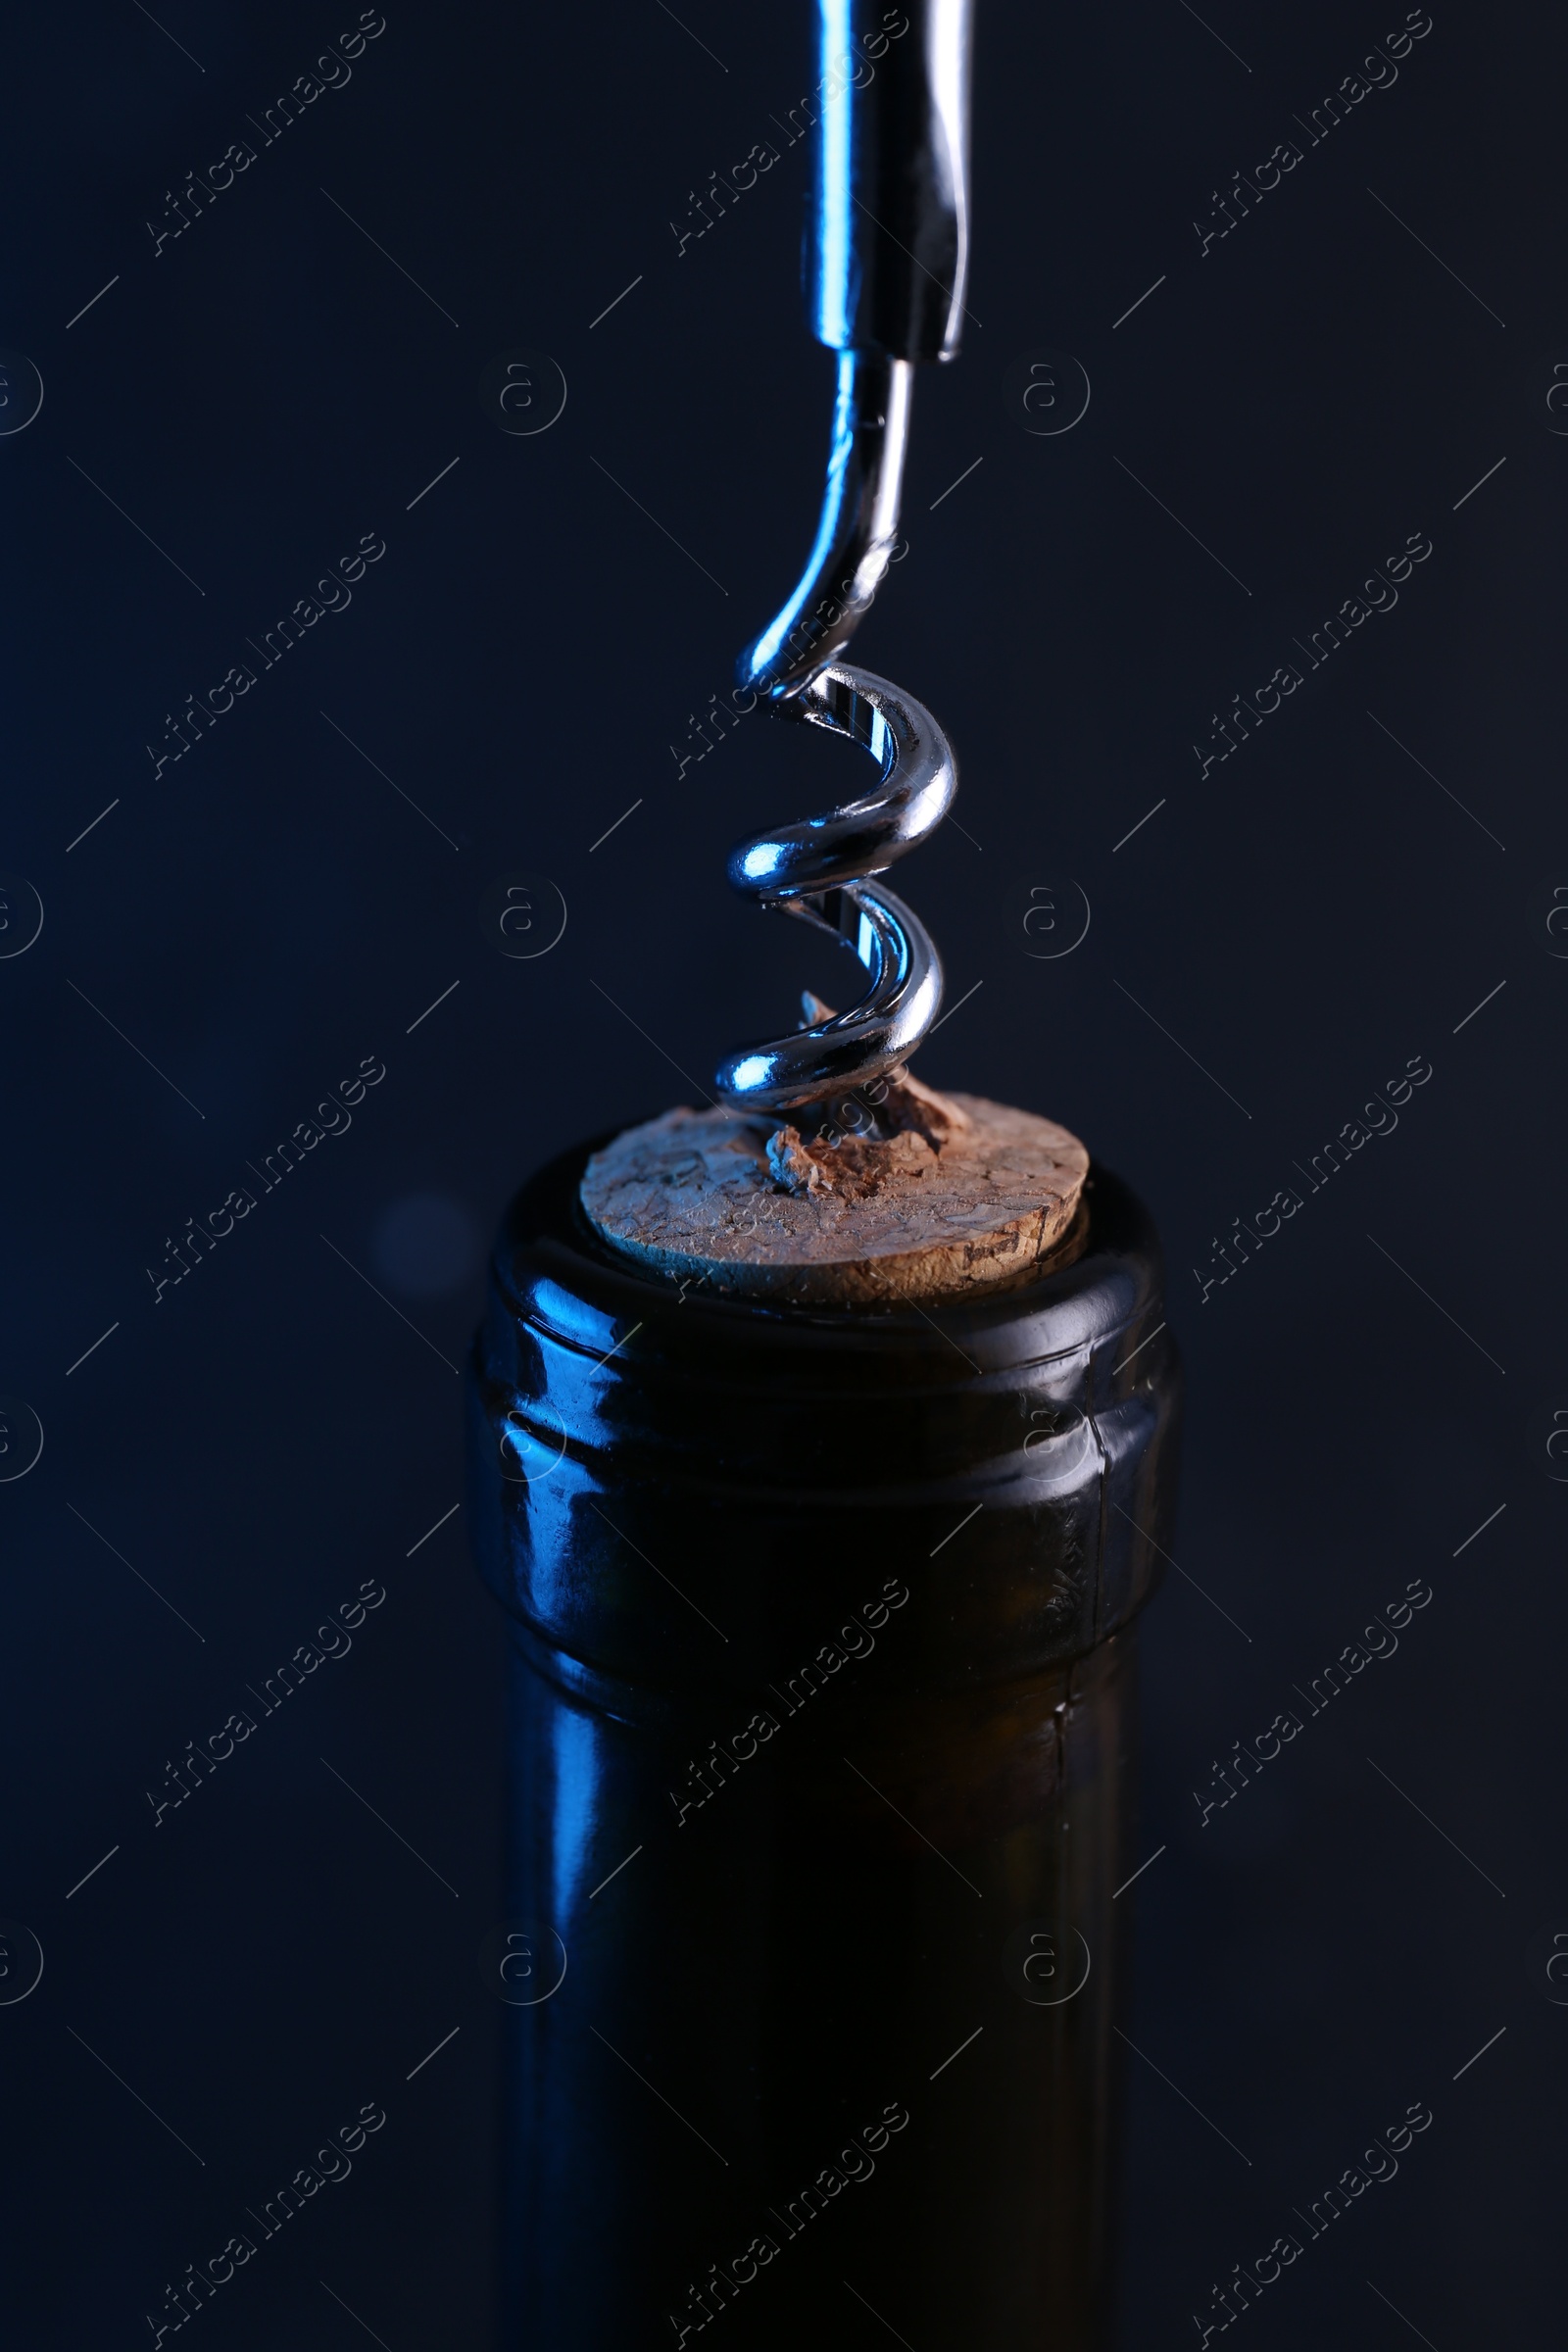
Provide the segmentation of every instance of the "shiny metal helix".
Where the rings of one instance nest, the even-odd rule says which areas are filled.
[[[813,322],[818,339],[840,355],[823,513],[806,571],[787,604],[742,657],[738,675],[777,715],[800,720],[852,742],[877,763],[879,782],[827,813],[748,839],[730,855],[728,879],[744,896],[810,922],[849,945],[869,973],[869,987],[851,1008],[732,1054],[715,1074],[718,1094],[738,1107],[775,1113],[866,1089],[907,1060],[937,1021],[944,984],[938,952],[919,917],[876,877],[930,836],[947,812],[957,785],[954,752],[932,713],[899,687],[840,660],[895,555],[916,365],[956,356],[967,264],[969,0],[912,0],[893,11],[851,0],[821,0]]]

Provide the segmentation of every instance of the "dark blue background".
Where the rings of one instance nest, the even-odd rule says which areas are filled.
[[[41,895],[43,934],[0,971],[6,1106],[3,1388],[42,1419],[42,1460],[0,1494],[7,1801],[0,1911],[41,1939],[43,1982],[0,2018],[8,2341],[38,2350],[151,2341],[142,2318],[368,2100],[388,2120],[334,2185],[201,2314],[213,2346],[444,2346],[487,2341],[499,2026],[475,1955],[501,1911],[503,1635],[466,1561],[460,1495],[459,1361],[476,1311],[484,1240],[520,1175],[576,1137],[688,1099],[734,1042],[779,1027],[801,982],[844,980],[797,927],[760,923],[722,885],[736,834],[836,797],[813,749],[758,717],[678,782],[672,749],[792,580],[814,519],[832,372],[802,321],[803,149],[679,256],[669,224],[814,81],[809,9],[632,0],[606,11],[400,6],[337,89],[268,148],[246,127],[357,15],[290,1],[146,13],[89,2],[5,32],[3,343],[42,371],[43,411],[0,451],[8,680],[0,869]],[[1562,963],[1545,953],[1544,891],[1567,863],[1557,718],[1568,463],[1530,369],[1563,354],[1562,25],[1518,7],[1449,15],[1232,235],[1200,254],[1193,225],[1403,18],[1398,8],[1060,11],[979,0],[971,323],[959,365],[920,382],[902,562],[858,644],[951,726],[964,771],[958,820],[906,871],[964,1004],[921,1058],[921,1075],[1057,1115],[1137,1184],[1159,1217],[1191,1389],[1180,1566],[1146,1624],[1146,1872],[1140,1882],[1123,2341],[1194,2342],[1190,2314],[1417,2099],[1435,2125],[1244,2323],[1258,2351],[1337,2343],[1544,2344],[1562,2153],[1563,2018],[1526,1971],[1526,1940],[1567,1911],[1560,1755],[1563,1512],[1527,1432],[1561,1384]],[[1417,1622],[1235,1806],[1200,1829],[1192,1792],[1415,1577],[1435,1590]],[[1414,531],[1435,543],[1403,593],[1206,781],[1191,747]],[[1416,1054],[1435,1071],[1401,1117],[1206,1303],[1192,1270]],[[147,1268],[368,1054],[388,1073],[332,1139],[156,1307]],[[368,1578],[388,1594],[355,1639],[156,1831],[146,1792]],[[145,747],[368,531],[388,547],[353,593],[158,781]],[[550,956],[511,962],[480,936],[483,893],[511,869],[554,878],[570,919]],[[480,408],[480,370],[513,348],[554,355],[569,399],[547,434],[509,438]],[[1003,399],[1007,365],[1041,349],[1076,354],[1094,396],[1070,434],[1032,438]],[[1028,891],[1073,876],[1094,908],[1083,947],[1054,963],[1024,954]],[[156,259],[145,220],[241,136],[257,162]]]

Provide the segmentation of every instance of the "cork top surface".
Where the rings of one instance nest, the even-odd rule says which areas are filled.
[[[725,1108],[678,1108],[625,1132],[590,1159],[580,1186],[583,1210],[607,1244],[651,1270],[704,1281],[727,1296],[791,1302],[882,1305],[955,1298],[1014,1284],[1080,1254],[1087,1219],[1078,1213],[1090,1156],[1077,1137],[1049,1119],[975,1096],[941,1096],[906,1079],[900,1091],[907,1125],[894,1135],[826,1145]]]

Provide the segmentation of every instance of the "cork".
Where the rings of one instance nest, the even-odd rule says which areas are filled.
[[[1090,1158],[1078,1137],[1045,1117],[969,1095],[940,1095],[905,1074],[895,1081],[879,1113],[879,1134],[829,1141],[724,1107],[678,1108],[624,1132],[588,1161],[579,1194],[591,1225],[616,1252],[678,1281],[695,1280],[730,1297],[808,1305],[894,1306],[1011,1288],[1081,1254],[1088,1225],[1082,1199]]]

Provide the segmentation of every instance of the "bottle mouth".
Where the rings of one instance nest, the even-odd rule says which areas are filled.
[[[858,1352],[900,1358],[918,1384],[923,1366],[937,1391],[1021,1362],[1044,1361],[1131,1327],[1162,1290],[1163,1269],[1157,1237],[1145,1207],[1116,1173],[1091,1161],[1067,1249],[994,1288],[889,1303],[828,1302],[756,1294],[655,1264],[613,1244],[583,1208],[582,1186],[589,1161],[628,1131],[616,1129],[570,1149],[528,1179],[508,1208],[490,1261],[491,1305],[563,1344],[651,1376],[694,1357],[719,1362],[733,1348],[761,1360],[825,1358],[851,1338]],[[954,1339],[963,1339],[970,1360],[954,1350]]]
[[[1078,1259],[1003,1295],[894,1312],[791,1306],[718,1297],[627,1264],[593,1229],[577,1202],[590,1146],[564,1154],[523,1188],[503,1226],[468,1381],[471,1533],[485,1581],[562,1676],[594,1674],[655,1689],[752,1688],[799,1653],[820,1619],[849,1604],[870,1566],[904,1579],[916,1600],[906,1620],[923,1628],[899,1672],[934,1689],[1007,1682],[1079,1658],[1131,1619],[1157,1582],[1165,1526],[1151,1521],[1158,1462],[1174,1443],[1179,1377],[1164,1315],[1157,1246],[1146,1212],[1113,1174],[1097,1170],[1084,1205],[1088,1233]]]
[[[926,1313],[1007,1289],[1072,1261],[1088,1243],[1088,1220],[1075,1222],[1091,1161],[1083,1143],[1054,1121],[977,1097],[941,1095],[902,1071],[830,1100],[814,1122],[805,1111],[786,1118],[717,1105],[678,1108],[624,1131],[589,1158],[578,1192],[583,1213],[623,1263],[676,1284],[683,1300],[693,1291],[789,1305],[852,1305]]]

